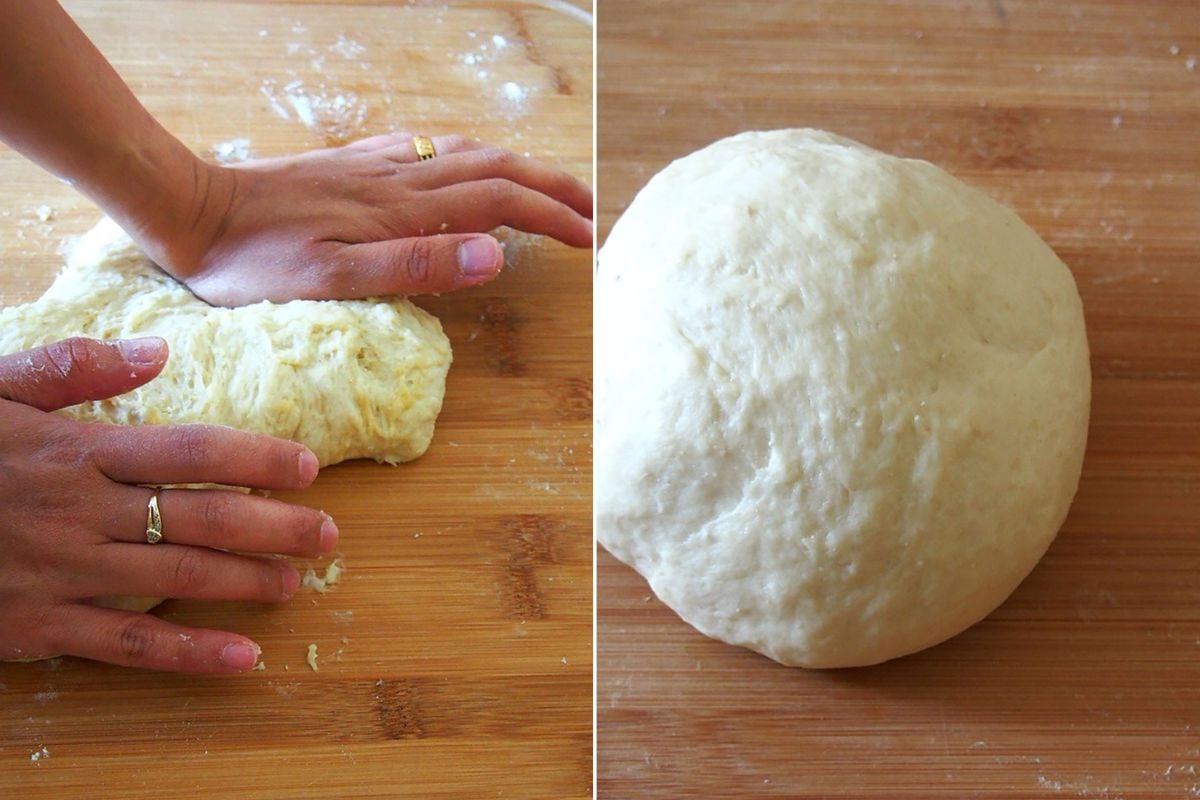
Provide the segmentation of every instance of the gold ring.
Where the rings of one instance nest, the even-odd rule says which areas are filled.
[[[162,541],[163,537],[161,517],[158,504],[158,490],[156,490],[148,502],[147,514],[146,539],[148,544],[156,544]]]
[[[422,136],[414,136],[412,140],[415,147],[418,158],[422,161],[432,159],[437,155],[432,141],[430,138]]]

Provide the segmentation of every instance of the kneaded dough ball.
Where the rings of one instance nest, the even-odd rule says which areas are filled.
[[[1066,514],[1079,479],[1089,413],[1090,372],[1081,303],[1071,273],[1043,241],[1012,212],[927,162],[895,158],[823,131],[787,130],[738,134],[673,163],[650,181],[614,227],[600,255],[596,284],[596,523],[599,542],[646,577],[656,594],[699,631],[790,665],[836,667],[872,664],[916,651],[949,638],[988,614],[1009,595],[1045,552]]]
[[[143,386],[120,397],[77,405],[62,412],[82,420],[123,424],[188,423],[220,424],[297,441],[311,448],[322,466],[361,456],[392,463],[414,460],[428,448],[443,398],[452,351],[437,319],[400,297],[386,300],[264,302],[237,308],[211,307],[149,261],[114,221],[105,218],[73,246],[64,269],[43,296],[33,303],[0,309],[0,353],[11,353],[76,335],[105,339],[157,335],[167,340],[171,354],[161,374]]]

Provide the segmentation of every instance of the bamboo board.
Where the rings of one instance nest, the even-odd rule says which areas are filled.
[[[16,798],[144,798],[585,797],[591,792],[590,254],[531,237],[513,236],[506,273],[485,287],[417,302],[440,318],[455,349],[446,402],[432,447],[422,459],[399,468],[354,461],[324,470],[314,487],[291,499],[327,510],[340,524],[347,575],[328,595],[304,591],[280,607],[169,602],[161,613],[173,621],[238,630],[263,644],[266,671],[228,678],[196,678],[124,670],[71,659],[0,667],[0,795]],[[575,16],[521,0],[452,4],[136,2],[70,2],[66,6],[164,125],[206,156],[246,149],[255,157],[296,152],[391,130],[471,134],[541,158],[591,179],[591,27]],[[12,303],[36,298],[61,264],[59,241],[87,230],[98,214],[86,200],[9,151],[0,151],[0,302]],[[321,672],[311,672],[303,660],[309,642],[319,645]],[[310,124],[288,98],[288,85],[313,110]]]
[[[598,17],[598,153],[600,242],[638,188],[669,160],[744,128],[823,127],[893,153],[929,159],[1016,209],[1071,266],[1083,297],[1092,352],[1095,400],[1083,479],[1072,512],[1048,555],[1010,600],[984,622],[940,647],[871,669],[826,672],[794,670],[700,636],[655,599],[642,579],[601,550],[598,565],[598,784],[601,798],[757,797],[952,798],[1183,798],[1200,796],[1200,387],[1200,10],[1193,4],[1165,2],[750,2],[740,3],[603,1]]]

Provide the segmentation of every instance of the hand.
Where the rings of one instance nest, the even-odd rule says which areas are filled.
[[[457,136],[433,138],[438,156],[419,162],[410,134],[370,137],[346,146],[287,157],[256,160],[229,167],[197,163],[192,219],[168,232],[162,224],[133,222],[133,235],[157,262],[208,302],[219,305],[239,305],[264,300],[355,298],[376,295],[442,292],[483,283],[495,277],[503,265],[503,252],[494,237],[480,234],[502,225],[551,236],[577,248],[592,246],[591,193],[587,186],[569,175],[502,149]]]
[[[332,550],[337,540],[337,527],[321,512],[234,491],[166,489],[158,493],[165,540],[153,546],[145,542],[147,503],[154,492],[138,484],[211,483],[284,490],[306,487],[318,473],[316,457],[299,444],[215,426],[192,425],[128,427],[81,423],[46,411],[128,391],[157,376],[167,358],[167,343],[155,337],[106,343],[78,338],[0,358],[0,610],[0,660],[72,655],[123,665],[182,672],[229,673],[251,669],[260,651],[253,641],[232,633],[178,626],[151,615],[102,608],[89,601],[98,596],[123,595],[270,602],[284,601],[298,589],[300,575],[283,560],[223,552],[278,553],[309,557]]]

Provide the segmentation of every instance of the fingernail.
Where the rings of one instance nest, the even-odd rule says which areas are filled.
[[[319,463],[315,455],[307,449],[303,449],[299,457],[299,475],[301,480],[306,483],[309,483],[315,479],[319,471]]]
[[[282,567],[282,587],[285,598],[290,598],[297,590],[301,582],[301,578],[298,572],[289,566]]]
[[[462,273],[469,276],[477,277],[495,274],[502,265],[498,244],[491,236],[480,236],[466,240],[459,245],[458,252],[458,262]]]
[[[134,364],[155,364],[162,361],[166,348],[166,342],[158,337],[141,337],[127,340],[119,340],[117,344],[122,357],[128,362]]]
[[[324,552],[328,552],[334,549],[337,543],[339,536],[338,528],[331,518],[327,518],[323,523],[320,530],[320,549]]]
[[[260,651],[257,646],[239,642],[226,645],[222,650],[219,658],[222,664],[236,670],[243,671],[251,669],[257,663]]]

